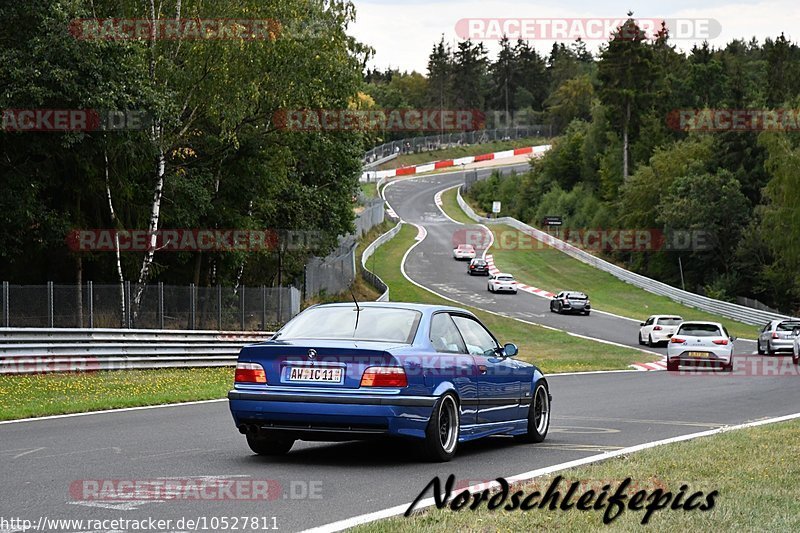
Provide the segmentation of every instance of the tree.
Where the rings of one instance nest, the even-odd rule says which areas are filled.
[[[622,132],[622,182],[626,182],[629,174],[629,147],[631,134],[635,134],[640,121],[639,115],[646,110],[652,99],[653,69],[652,49],[646,41],[646,34],[637,24],[629,11],[627,21],[612,34],[612,38],[601,53],[598,69],[598,77],[601,83],[599,95],[601,100],[611,111],[611,120]]]

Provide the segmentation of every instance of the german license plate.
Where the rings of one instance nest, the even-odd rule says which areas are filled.
[[[293,367],[291,366],[287,377],[288,381],[316,382],[333,383],[340,383],[342,380],[342,368]]]
[[[689,352],[688,356],[689,355],[691,357],[706,357],[708,354],[705,352]]]

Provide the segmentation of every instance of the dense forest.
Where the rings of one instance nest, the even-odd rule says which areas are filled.
[[[485,207],[500,199],[505,213],[537,225],[544,215],[562,215],[568,228],[700,230],[712,235],[711,246],[701,250],[612,253],[612,259],[643,273],[676,285],[680,284],[679,257],[688,289],[726,300],[745,295],[786,311],[800,310],[800,151],[795,123],[784,128],[690,131],[674,118],[687,109],[797,110],[800,106],[800,48],[782,35],[762,41],[734,40],[721,47],[704,44],[681,52],[665,30],[646,36],[631,18],[594,54],[581,42],[553,44],[545,55],[529,42],[502,40],[494,58],[483,44],[464,39],[451,47],[444,38],[432,45],[426,73],[366,69],[372,50],[347,34],[356,13],[352,3],[311,0],[272,2],[182,1],[36,0],[0,4],[0,109],[70,109],[145,110],[152,121],[146,128],[116,131],[0,132],[0,279],[14,283],[148,281],[199,284],[274,284],[280,267],[290,276],[300,273],[311,250],[216,251],[76,252],[68,241],[75,228],[127,229],[183,228],[304,230],[322,237],[313,253],[324,255],[351,226],[363,151],[373,145],[414,132],[336,131],[284,131],[275,124],[276,113],[293,109],[485,109],[488,128],[543,123],[560,132],[551,151],[524,174],[480,182],[469,194]],[[69,31],[75,20],[91,18],[174,19],[217,16],[222,11],[229,18],[280,20],[280,32],[266,40],[84,39]]]
[[[499,53],[492,61],[483,44],[462,40],[454,51],[442,41],[434,45],[428,61],[428,76],[390,71],[368,73],[368,92],[379,104],[393,106],[479,106],[484,109],[508,110],[518,125],[525,120],[557,124],[562,132],[545,158],[533,162],[530,172],[502,179],[495,176],[474,186],[469,195],[488,212],[494,200],[502,201],[503,213],[538,226],[546,215],[563,215],[566,228],[657,230],[666,235],[680,231],[704,233],[705,241],[698,249],[612,252],[606,255],[636,271],[680,287],[680,257],[687,289],[729,301],[745,295],[787,312],[800,311],[800,151],[796,116],[800,103],[800,48],[782,35],[764,42],[735,40],[718,49],[706,43],[683,53],[672,44],[665,28],[655,36],[645,35],[631,18],[595,55],[587,52],[585,43],[554,44],[548,56],[541,56],[525,42],[502,41]],[[787,118],[764,129],[764,121],[745,122],[742,128],[690,128],[676,120],[682,110],[699,115],[712,110],[777,111]]]
[[[56,132],[15,131],[6,119],[0,137],[0,279],[13,283],[151,281],[179,284],[268,285],[275,283],[280,259],[286,278],[300,271],[310,252],[324,255],[353,225],[353,200],[367,139],[361,132],[294,132],[277,129],[272,117],[286,109],[345,109],[358,98],[369,50],[346,33],[355,13],[352,3],[317,0],[245,1],[33,0],[0,4],[0,109],[144,110],[151,119],[150,127],[136,129]],[[314,250],[286,250],[279,258],[277,245],[257,251],[161,251],[154,248],[145,252],[74,251],[67,239],[74,231],[88,228],[121,230],[188,229],[307,231],[320,236]],[[275,33],[254,38],[87,38],[74,34],[75,22],[86,19],[163,20],[219,19],[221,13],[228,19],[275,21]]]

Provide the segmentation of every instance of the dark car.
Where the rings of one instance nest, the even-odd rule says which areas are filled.
[[[511,435],[524,442],[542,442],[548,431],[551,399],[546,379],[536,366],[517,358],[517,347],[511,343],[502,345],[474,314],[460,308],[417,304],[378,302],[321,305],[309,308],[291,320],[267,342],[244,347],[238,357],[234,388],[228,395],[235,424],[255,453],[263,455],[286,454],[297,440],[338,441],[387,436],[410,439],[420,444],[430,458],[442,462],[453,457],[458,444],[496,434]]]
[[[468,273],[471,275],[490,275],[488,262],[484,259],[480,258],[476,258],[471,260],[468,269]]]
[[[562,291],[553,298],[550,303],[550,311],[560,313],[580,313],[585,315],[589,315],[591,310],[591,306],[589,298],[585,293],[573,291]]]

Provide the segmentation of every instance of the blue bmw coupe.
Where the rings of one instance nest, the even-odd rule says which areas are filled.
[[[296,440],[339,441],[386,435],[418,440],[428,459],[445,462],[453,457],[459,443],[495,434],[512,435],[525,442],[542,442],[549,429],[551,395],[545,378],[536,366],[516,359],[517,347],[513,344],[500,345],[494,336],[471,312],[453,307],[388,302],[384,303],[344,303],[313,306],[296,316],[268,341],[243,348],[238,357],[234,388],[227,395],[235,424],[255,453],[265,455],[287,454]]]

